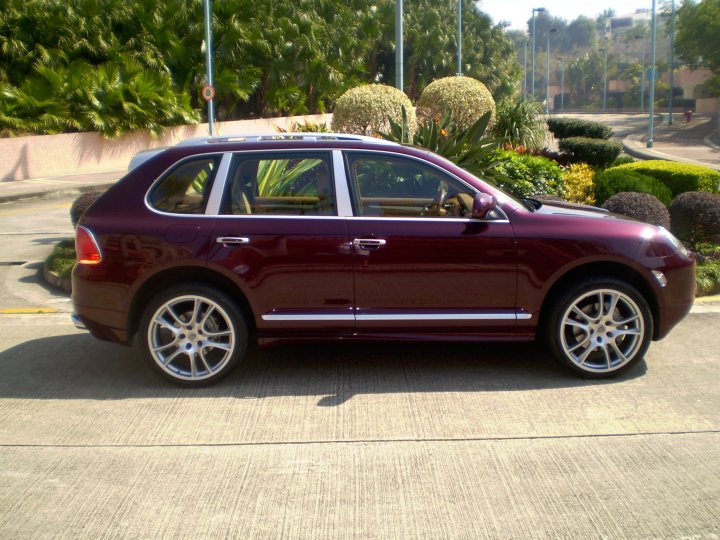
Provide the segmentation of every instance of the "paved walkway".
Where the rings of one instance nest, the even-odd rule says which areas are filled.
[[[106,189],[124,175],[127,171],[123,170],[63,176],[6,181],[0,182],[0,203],[32,198],[58,196],[73,195],[91,191],[102,191]]]

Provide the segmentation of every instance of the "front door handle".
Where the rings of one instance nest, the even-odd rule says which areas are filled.
[[[357,238],[353,240],[353,247],[368,250],[377,249],[386,245],[386,240],[382,239],[377,239],[371,238],[367,239],[363,238]]]
[[[216,238],[216,243],[226,245],[224,246],[233,245],[245,245],[250,243],[250,239],[247,237],[234,237],[229,236],[225,237],[220,237]]]

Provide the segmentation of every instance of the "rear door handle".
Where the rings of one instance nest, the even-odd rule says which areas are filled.
[[[368,239],[362,238],[357,238],[353,240],[353,246],[357,248],[368,250],[377,249],[386,245],[386,240],[382,239],[376,239],[372,238]]]
[[[250,243],[250,239],[247,237],[234,237],[229,236],[225,237],[216,237],[216,243],[226,245],[245,245]]]

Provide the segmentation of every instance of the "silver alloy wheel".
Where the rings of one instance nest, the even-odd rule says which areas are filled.
[[[153,359],[161,369],[174,378],[187,381],[199,381],[217,374],[226,366],[232,357],[235,347],[235,331],[230,316],[218,303],[206,297],[195,295],[185,295],[171,299],[156,310],[150,320],[147,336],[149,351]]]
[[[563,314],[560,329],[560,341],[564,354],[579,368],[589,372],[599,373],[615,371],[630,362],[642,347],[645,331],[645,322],[643,313],[635,301],[626,294],[614,289],[598,289],[584,293],[573,300]]]

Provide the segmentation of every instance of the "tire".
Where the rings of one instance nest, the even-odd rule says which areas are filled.
[[[653,319],[647,302],[635,288],[625,282],[610,278],[593,278],[581,282],[567,288],[555,302],[548,316],[545,331],[550,350],[558,362],[578,375],[588,378],[607,378],[616,376],[626,371],[642,359],[650,344],[653,333]]]
[[[230,374],[245,357],[248,344],[248,326],[244,315],[227,295],[215,288],[199,283],[187,283],[171,287],[158,295],[148,304],[141,319],[140,345],[147,360],[163,377],[183,386],[206,386],[217,382]]]

